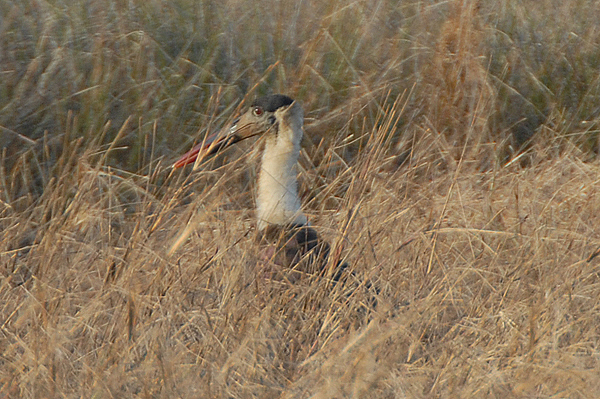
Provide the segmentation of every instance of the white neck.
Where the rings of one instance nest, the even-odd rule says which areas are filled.
[[[277,136],[267,138],[264,150],[258,179],[257,198],[257,209],[258,229],[262,230],[270,224],[284,225],[289,224],[307,224],[307,219],[301,210],[301,202],[298,196],[296,166],[300,149],[300,142],[290,138],[295,137],[302,137],[302,132],[284,131],[293,127],[282,124]]]

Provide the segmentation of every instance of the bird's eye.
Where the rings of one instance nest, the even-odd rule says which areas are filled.
[[[263,109],[260,107],[254,107],[253,112],[253,113],[255,116],[259,116],[263,114]]]

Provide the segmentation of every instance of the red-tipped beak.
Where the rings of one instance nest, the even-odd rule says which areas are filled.
[[[200,157],[201,159],[208,155],[212,155],[225,148],[241,140],[239,136],[235,134],[231,134],[221,138],[219,133],[215,133],[207,138],[202,142],[193,147],[190,151],[187,152],[173,164],[172,168],[179,168],[194,162]]]
[[[205,143],[200,143],[195,146],[189,151],[187,152],[173,164],[172,168],[179,168],[184,166],[195,161],[197,158],[199,153],[204,147]]]

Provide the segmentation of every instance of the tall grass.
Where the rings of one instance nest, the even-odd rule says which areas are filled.
[[[387,398],[438,397],[597,397],[600,390],[599,344],[600,168],[598,164],[598,5],[592,1],[306,1],[294,3],[273,1],[0,1],[0,397],[268,397],[302,398],[367,397]],[[255,244],[253,184],[260,143],[248,143],[208,161],[196,172],[170,170],[172,160],[199,138],[230,123],[243,99],[280,91],[298,99],[306,110],[305,132],[299,177],[304,208],[312,224],[361,280],[378,286],[377,307],[371,308],[368,292],[329,286],[327,280],[308,276],[293,282],[267,278],[263,256]]]

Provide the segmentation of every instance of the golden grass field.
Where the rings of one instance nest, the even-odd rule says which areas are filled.
[[[300,2],[229,0],[70,1],[0,0],[0,398],[600,398],[600,144],[598,136],[600,81],[600,3],[585,0],[377,1],[308,0]],[[301,102],[305,110],[305,138],[299,164],[300,189],[308,219],[362,281],[370,280],[379,291],[375,308],[364,290],[351,291],[310,275],[292,283],[264,277],[253,218],[253,186],[260,143],[247,143],[205,162],[198,171],[169,169],[174,160],[205,135],[231,123],[243,99],[274,92],[286,93]]]

